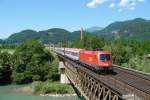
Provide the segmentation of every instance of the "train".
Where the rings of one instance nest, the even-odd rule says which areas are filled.
[[[90,66],[90,69],[97,71],[100,71],[113,72],[112,61],[112,57],[111,52],[107,51],[92,50],[88,50],[76,48],[55,48],[55,52],[62,55],[67,57],[71,59],[79,62]]]

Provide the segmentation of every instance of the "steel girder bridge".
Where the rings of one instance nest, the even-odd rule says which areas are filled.
[[[93,72],[86,68],[82,67],[82,65],[77,62],[73,61],[70,59],[61,55],[57,55],[59,59],[60,62],[64,62],[63,63],[65,67],[65,73],[68,78],[70,82],[78,91],[80,95],[81,96],[85,98],[87,100],[123,100],[123,98],[121,94],[114,89],[108,86],[100,80],[99,79],[97,76],[97,74]]]

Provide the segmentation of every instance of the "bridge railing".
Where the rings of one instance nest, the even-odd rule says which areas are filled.
[[[95,74],[88,70],[80,66],[80,64],[78,64],[68,59],[63,57],[64,56],[59,56],[64,58],[64,65],[66,66],[66,70],[65,72],[69,79],[80,92],[82,96],[84,96],[86,100],[103,100],[101,99],[106,100],[121,100],[123,99],[120,93],[114,90],[110,87],[109,87],[103,83],[99,80],[98,79]]]

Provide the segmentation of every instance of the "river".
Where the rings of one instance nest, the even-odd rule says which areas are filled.
[[[33,95],[29,93],[25,93],[17,92],[17,89],[22,87],[24,86],[14,85],[9,85],[7,86],[0,86],[0,100],[81,100],[77,97],[52,97],[44,96],[44,97],[37,95]]]

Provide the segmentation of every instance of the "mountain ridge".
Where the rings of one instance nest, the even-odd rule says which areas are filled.
[[[111,24],[110,24],[102,30],[94,32],[94,34],[98,35],[99,36],[104,37],[109,40],[112,40],[121,38],[125,39],[129,38],[133,38],[137,39],[144,40],[146,39],[147,41],[150,37],[150,21],[148,20],[147,20],[140,18],[136,18],[136,19],[124,21],[118,21]]]
[[[96,35],[103,38],[107,40],[125,39],[136,39],[141,41],[142,40],[150,40],[150,20],[148,20],[141,18],[137,18],[135,19],[123,21],[118,21],[110,24],[104,28],[100,30],[98,26],[98,30],[93,28],[95,31],[91,30],[94,32],[87,32],[87,30],[84,31],[84,34],[89,34]],[[59,28],[53,28],[49,29],[40,31],[37,31],[29,29],[21,31],[17,33],[15,33],[8,37],[7,39],[3,40],[1,38],[0,43],[12,44],[15,44],[22,43],[29,40],[38,40],[44,43],[57,43],[65,41],[71,42],[80,39],[80,31],[77,31],[71,32],[65,29]]]

